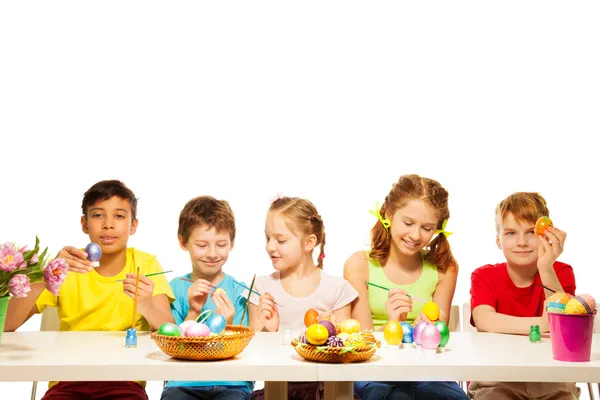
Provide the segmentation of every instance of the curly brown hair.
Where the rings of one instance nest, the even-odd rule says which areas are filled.
[[[444,221],[450,217],[448,205],[448,191],[437,181],[414,174],[401,176],[397,182],[393,184],[392,188],[386,197],[380,209],[381,216],[390,220],[396,211],[405,206],[409,200],[420,200],[431,206],[437,213],[438,220],[436,229],[441,229]],[[451,266],[457,266],[457,262],[453,256],[448,240],[444,234],[438,234],[428,245],[424,258],[439,268],[443,270]],[[370,257],[384,264],[389,256],[391,241],[391,236],[382,223],[378,220],[371,230],[371,246]]]

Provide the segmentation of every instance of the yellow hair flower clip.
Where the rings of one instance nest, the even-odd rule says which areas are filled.
[[[443,235],[447,238],[454,233],[445,230],[448,222],[448,219],[443,220],[442,229],[437,229],[435,232],[435,234],[445,234]]]
[[[375,209],[371,209],[369,212],[377,218],[382,224],[387,231],[390,226],[391,226],[391,222],[387,219],[384,219],[380,212],[380,208],[378,200],[376,203],[376,207]]]

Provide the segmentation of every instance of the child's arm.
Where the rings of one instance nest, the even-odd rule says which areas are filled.
[[[43,282],[39,282],[31,285],[31,290],[26,297],[21,298],[13,297],[9,300],[6,318],[5,322],[4,331],[9,332],[14,331],[24,324],[30,317],[38,312],[36,301],[43,291],[45,287]]]
[[[164,322],[170,322],[175,323],[174,318],[172,313],[168,296],[164,294],[153,295],[155,283],[149,278],[140,273],[138,287],[138,300],[137,310],[146,320],[152,330],[157,330]],[[130,298],[135,299],[136,285],[136,274],[127,274],[127,278],[123,281],[124,291]]]
[[[351,304],[347,304],[347,305],[343,307],[333,311],[333,315],[338,322],[342,322],[352,317],[351,312]],[[365,329],[362,326],[361,324],[361,329]]]
[[[499,313],[492,307],[488,305],[478,305],[473,311],[472,316],[476,327],[479,332],[489,332],[515,334],[528,334],[530,330],[531,325],[539,325],[541,333],[549,330],[547,313],[546,312],[546,304],[544,304],[544,314],[540,317],[517,317]]]
[[[351,304],[351,318],[358,320],[362,329],[370,330],[373,329],[373,322],[370,307],[368,301],[368,292],[366,283],[369,279],[368,266],[364,252],[356,252],[347,260],[344,266],[344,277],[353,287],[357,291],[359,295]],[[337,319],[341,322],[344,319]]]
[[[553,227],[549,227],[544,234],[538,236],[539,241],[538,250],[538,258],[537,265],[540,277],[543,285],[552,289],[558,292],[564,292],[564,289],[554,269],[554,264],[563,250],[566,237],[566,233]],[[544,289],[546,299],[551,296],[552,292],[546,289]]]
[[[432,301],[437,304],[440,309],[440,314],[439,319],[448,324],[452,300],[455,292],[458,273],[458,266],[448,266],[444,272],[438,274],[438,284],[432,298]]]

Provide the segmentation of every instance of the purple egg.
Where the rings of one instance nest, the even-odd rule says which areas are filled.
[[[328,337],[331,337],[336,336],[336,329],[334,325],[331,321],[327,320],[323,320],[318,323],[322,325],[327,329],[328,333]]]
[[[423,349],[437,349],[440,343],[441,339],[440,331],[438,329],[434,324],[426,323],[426,326],[421,330],[420,335],[420,344]]]
[[[196,323],[192,325],[191,325],[186,329],[185,336],[194,337],[198,337],[209,336],[210,332],[209,328],[203,323]]]
[[[307,341],[306,336],[306,331],[303,331],[299,337],[298,340],[301,343],[305,343],[305,344],[309,342]]]
[[[85,251],[88,255],[87,259],[93,262],[95,267],[99,266],[99,262],[102,256],[102,252],[101,247],[97,244],[92,242],[86,246]]]
[[[414,328],[413,335],[413,339],[415,344],[420,345],[420,336],[422,331],[428,323],[424,321],[420,323]]]
[[[327,346],[332,347],[345,347],[344,342],[342,338],[335,336],[330,336],[327,342]]]

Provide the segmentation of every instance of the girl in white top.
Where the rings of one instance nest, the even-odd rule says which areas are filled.
[[[321,315],[333,314],[338,323],[351,318],[351,303],[359,294],[344,278],[327,274],[322,270],[324,257],[325,235],[323,220],[312,203],[306,199],[285,197],[274,200],[268,211],[265,225],[266,249],[272,261],[273,266],[276,271],[269,275],[256,278],[255,288],[263,296],[251,296],[249,308],[250,326],[257,331],[264,330],[272,332],[278,331],[282,327],[290,328],[297,335],[304,329],[304,316],[307,310],[314,309]],[[317,245],[321,248],[316,266],[313,258],[313,251]]]

